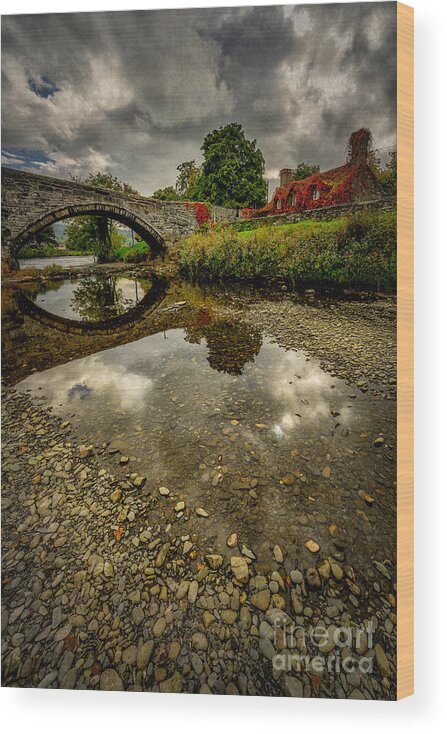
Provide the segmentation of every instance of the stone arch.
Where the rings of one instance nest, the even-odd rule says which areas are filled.
[[[153,256],[163,254],[166,248],[164,239],[160,232],[144,218],[127,208],[122,206],[100,202],[83,202],[75,205],[66,206],[47,212],[24,229],[11,241],[10,250],[13,259],[17,259],[21,250],[38,231],[57,222],[78,216],[95,215],[105,215],[133,229],[150,246]]]

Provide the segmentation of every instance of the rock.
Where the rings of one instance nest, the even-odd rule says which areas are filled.
[[[286,486],[290,486],[294,484],[296,480],[296,478],[293,474],[289,473],[287,473],[281,478],[281,482]]]
[[[259,649],[263,656],[269,660],[272,660],[276,653],[275,649],[271,641],[267,638],[262,638],[259,642]]]
[[[212,623],[216,621],[212,613],[207,610],[205,610],[202,616],[202,618],[205,629],[208,629]]]
[[[193,634],[191,641],[193,646],[197,650],[202,651],[206,651],[208,648],[208,641],[205,635],[201,632],[197,632]],[[214,621],[214,616],[213,619]]]
[[[170,548],[170,544],[169,542],[164,544],[158,553],[156,558],[155,565],[159,569],[164,563],[166,559],[167,554]]]
[[[248,547],[244,544],[243,543],[241,550],[242,555],[243,555],[247,557],[251,560],[256,560],[256,557],[253,551]]]
[[[306,571],[306,582],[310,590],[317,590],[321,588],[321,580],[317,570],[315,567],[309,567]]]
[[[112,563],[109,561],[107,559],[104,563],[103,572],[106,577],[109,578],[113,577],[114,573],[114,569]]]
[[[337,525],[333,523],[329,526],[328,530],[331,537],[335,537],[337,535],[338,529]]]
[[[222,609],[220,617],[221,616],[222,620],[227,624],[233,624],[238,616],[236,611],[235,611],[231,609]]]
[[[123,651],[123,662],[128,665],[134,665],[135,662],[137,657],[137,649],[136,645],[132,645],[128,647]]]
[[[384,437],[383,436],[379,436],[374,439],[374,443],[373,441],[375,447],[381,447],[384,445],[385,441]]]
[[[251,604],[257,608],[262,611],[266,611],[269,607],[271,596],[269,589],[264,589],[256,593],[251,596],[250,599]]]
[[[317,569],[319,573],[320,576],[326,580],[328,580],[330,577],[331,572],[331,568],[330,564],[328,560],[325,559],[320,561],[317,565]]]
[[[279,545],[275,545],[273,549],[273,557],[276,562],[280,564],[282,564],[284,559],[283,557],[283,553]]]
[[[101,673],[100,682],[100,690],[107,691],[123,691],[124,689],[123,683],[118,673],[112,668],[108,668]]]
[[[169,647],[168,654],[168,659],[171,661],[175,661],[178,657],[180,653],[181,649],[181,646],[178,640],[173,640],[170,645]]]
[[[92,455],[93,451],[93,446],[91,445],[87,446],[82,444],[79,448],[79,456],[82,460]]]
[[[142,488],[146,482],[147,480],[147,478],[143,476],[137,476],[133,481],[133,485],[137,488]]]
[[[196,601],[198,590],[198,582],[195,580],[191,581],[191,582],[189,586],[188,593],[188,602],[193,605]]]
[[[166,619],[163,617],[159,617],[153,626],[152,633],[154,637],[158,637],[162,636],[166,628]]]
[[[311,539],[307,539],[304,544],[307,549],[312,553],[317,553],[320,551],[320,547],[318,543]]]
[[[196,515],[200,517],[206,518],[209,517],[209,513],[203,508],[201,507],[197,507],[196,510]]]
[[[176,599],[179,600],[183,599],[186,595],[188,591],[189,585],[189,581],[185,580],[182,580],[179,585],[176,595]]]
[[[118,488],[114,490],[110,496],[110,498],[111,502],[115,504],[119,502],[121,500],[122,496],[123,493],[121,489]]]
[[[163,486],[161,487],[159,487],[158,491],[161,496],[169,496],[170,492],[171,491],[167,488]]]
[[[303,575],[301,571],[295,569],[290,572],[290,576],[292,583],[297,584],[301,584],[303,581]]]
[[[283,690],[286,696],[293,697],[303,697],[304,693],[303,685],[301,681],[294,677],[289,675],[285,675],[283,683]]]
[[[121,456],[119,462],[121,466],[127,465],[129,462],[129,458],[130,457],[122,455],[124,456]]]
[[[216,570],[221,566],[223,562],[223,558],[221,555],[217,554],[211,554],[204,557],[207,563],[212,570]]]
[[[322,476],[326,478],[330,478],[331,474],[331,470],[329,466],[327,466],[323,468],[322,472]]]
[[[74,689],[76,682],[78,673],[77,669],[73,667],[66,672],[62,678],[59,687],[62,689]]]
[[[269,641],[273,641],[275,635],[274,630],[270,624],[264,620],[263,620],[260,625],[259,630],[259,636],[261,639],[265,638],[271,640]]]
[[[201,675],[203,671],[203,664],[200,658],[197,653],[193,652],[192,652],[189,657],[190,662],[193,669],[196,674],[197,675]]]
[[[383,648],[378,642],[374,648],[377,665],[379,670],[382,677],[389,678],[391,672],[389,663],[387,657]]]
[[[160,682],[160,692],[165,693],[180,693],[182,690],[183,680],[181,675],[179,671],[176,671],[173,676],[165,680]]]
[[[336,579],[336,580],[340,580],[343,578],[344,574],[342,567],[333,559],[331,558],[329,561],[332,573]]]
[[[144,614],[143,609],[139,606],[137,606],[132,609],[132,619],[135,625],[139,625],[143,622],[144,618]]]
[[[279,627],[288,627],[294,624],[290,616],[285,611],[278,609],[268,609],[265,616],[270,625],[276,628]]]
[[[175,512],[179,512],[184,511],[185,507],[185,503],[184,501],[180,501],[178,502],[177,502],[174,508]]]
[[[136,658],[136,663],[138,670],[142,670],[146,669],[152,655],[154,647],[154,643],[153,640],[150,640],[145,643],[139,647]]]
[[[238,542],[238,537],[236,533],[233,533],[228,537],[227,542],[227,546],[231,548],[235,548],[237,546]]]
[[[235,578],[240,584],[244,584],[248,583],[249,574],[247,561],[241,556],[232,556],[230,560],[231,569],[233,572]]]

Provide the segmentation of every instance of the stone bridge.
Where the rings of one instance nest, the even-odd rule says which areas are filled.
[[[166,202],[142,196],[133,196],[107,189],[87,185],[74,181],[68,181],[2,167],[2,243],[1,260],[11,269],[17,269],[20,249],[33,238],[39,230],[58,221],[80,215],[96,215],[103,214],[128,226],[144,239],[150,247],[154,256],[164,253],[169,245],[184,236],[194,233],[198,226],[193,209],[187,208],[183,202]],[[237,210],[220,207],[212,207],[211,217],[213,221],[231,220],[237,218]]]

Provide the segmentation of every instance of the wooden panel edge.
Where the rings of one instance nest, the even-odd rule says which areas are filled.
[[[397,289],[397,351],[398,385],[397,412],[397,700],[414,694],[414,458],[414,342],[413,310],[414,306],[414,163],[413,159],[414,127],[414,8],[397,2],[397,243],[398,280]]]

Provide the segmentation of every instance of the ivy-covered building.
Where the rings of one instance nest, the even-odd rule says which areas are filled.
[[[348,144],[348,151],[346,163],[336,168],[323,172],[319,172],[300,180],[293,180],[293,170],[285,168],[280,171],[280,184],[269,203],[261,209],[244,210],[245,216],[264,216],[276,214],[299,212],[333,205],[359,201],[369,201],[383,197],[383,192],[379,182],[369,162],[369,157],[371,142],[371,132],[364,127],[351,134]]]

